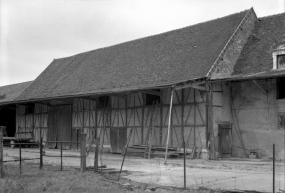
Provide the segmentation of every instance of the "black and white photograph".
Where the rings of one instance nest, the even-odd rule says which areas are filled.
[[[0,193],[38,193],[42,192],[97,193],[189,193],[285,193],[285,0],[76,0],[0,0]]]

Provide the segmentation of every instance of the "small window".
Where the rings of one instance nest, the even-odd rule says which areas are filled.
[[[277,58],[277,69],[285,69],[285,54],[281,55],[278,55]]]
[[[277,99],[285,99],[285,77],[280,77],[282,78],[277,78]]]
[[[110,107],[110,96],[100,96],[99,98],[99,102],[97,108],[105,108]]]
[[[25,109],[25,114],[33,114],[34,112],[34,107],[30,106],[26,106]]]
[[[149,105],[160,104],[160,96],[152,94],[150,94],[146,93],[146,105]],[[160,90],[158,89],[154,89],[151,91],[160,92]]]
[[[285,113],[279,113],[278,118],[278,128],[281,129],[285,129]]]

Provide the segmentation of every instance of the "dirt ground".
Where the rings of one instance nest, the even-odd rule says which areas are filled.
[[[273,183],[272,160],[244,160],[239,159],[223,160],[194,160],[186,159],[186,187],[191,190],[212,189],[212,190],[245,191],[272,192]],[[126,170],[127,172],[122,173],[122,180],[130,180],[134,182],[147,184],[155,189],[157,187],[180,188],[184,187],[184,180],[183,159],[168,159],[165,166],[163,158],[146,159],[127,156],[124,163],[123,170]],[[113,169],[119,170],[124,156],[117,154],[102,154],[100,157],[99,165],[106,165],[108,169],[115,168]],[[63,168],[71,166],[75,166],[78,167],[80,165],[79,152],[75,151],[65,150],[63,153]],[[275,188],[276,192],[281,192],[285,189],[284,184],[284,162],[277,161],[276,164]],[[60,156],[60,150],[50,149],[45,149],[44,164],[56,166],[59,170],[60,162],[60,158],[51,156]],[[33,158],[37,158],[39,155],[39,149],[24,149],[22,153],[22,157]],[[14,159],[18,156],[18,149],[13,150],[8,148],[4,150],[4,156],[5,160]],[[90,152],[86,160],[87,162],[87,166],[93,166],[94,160],[94,153]],[[118,173],[114,173],[112,176],[117,178]]]

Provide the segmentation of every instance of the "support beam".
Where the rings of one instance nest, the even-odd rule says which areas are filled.
[[[252,80],[252,81],[261,91],[267,95],[268,94],[268,90],[267,92],[264,88],[263,89],[261,85],[256,82],[256,80]]]
[[[165,159],[165,163],[164,163],[166,166],[167,158],[168,149],[169,141],[170,130],[171,120],[172,110],[173,96],[175,87],[173,86],[172,85],[171,92],[171,97],[170,101],[169,114],[168,126],[167,139],[166,146]]]
[[[206,90],[205,86],[192,85],[194,86],[191,86],[195,89],[206,91]]]
[[[205,84],[205,81],[200,81],[202,82],[195,82],[191,83],[178,86],[175,87],[175,90],[183,89],[191,87],[198,86],[204,88],[204,87],[200,85]]]

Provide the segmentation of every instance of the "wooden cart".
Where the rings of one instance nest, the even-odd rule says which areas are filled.
[[[34,135],[33,130],[32,128],[28,128],[18,127],[18,131],[16,133],[15,137],[8,137],[7,134],[6,127],[4,126],[0,126],[0,130],[3,134],[3,145],[9,146],[12,148],[18,147],[20,143],[22,147],[38,147],[38,145],[37,141],[34,140]]]

